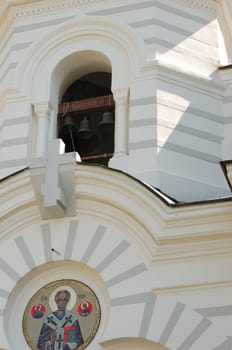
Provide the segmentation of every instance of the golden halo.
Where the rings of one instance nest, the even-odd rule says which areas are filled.
[[[50,308],[52,311],[53,313],[57,308],[57,306],[55,300],[55,296],[57,292],[64,290],[66,290],[70,292],[70,299],[67,305],[67,310],[70,311],[74,306],[76,302],[77,296],[76,297],[76,292],[69,286],[67,286],[63,285],[65,286],[60,286],[54,290],[52,292],[49,298],[49,304]]]
[[[84,304],[86,304],[89,308],[89,303],[87,301],[83,301],[81,304],[82,309],[84,310]]]

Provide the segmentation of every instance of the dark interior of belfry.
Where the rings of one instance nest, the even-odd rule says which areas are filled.
[[[114,102],[110,87],[111,87],[111,73],[96,72],[84,76],[72,83],[65,92],[59,105],[58,118],[58,137],[62,139],[65,145],[65,152],[78,152],[83,162],[94,163],[108,166],[109,159],[112,157],[114,150],[114,126],[115,122],[114,111]]]

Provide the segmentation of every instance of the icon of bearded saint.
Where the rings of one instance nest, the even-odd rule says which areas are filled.
[[[74,350],[78,349],[80,345],[84,343],[79,323],[75,315],[67,310],[66,308],[71,296],[69,291],[64,289],[59,291],[55,295],[55,302],[57,306],[57,310],[56,310],[46,317],[41,329],[37,344],[37,348],[40,350]]]

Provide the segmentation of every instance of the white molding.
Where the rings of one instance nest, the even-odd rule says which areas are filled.
[[[66,8],[71,8],[77,6],[85,6],[91,4],[102,2],[106,1],[104,0],[56,0],[58,1],[53,0],[40,3],[37,0],[35,4],[34,1],[30,0],[26,3],[23,0],[19,2],[14,1],[9,4],[8,7],[10,6],[14,6],[13,9],[13,17],[15,18],[27,16],[35,15],[39,14],[40,15],[47,12],[57,11],[58,10],[62,10]]]
[[[202,10],[204,10],[210,13],[211,14],[216,15],[217,11],[216,2],[218,1],[212,0],[180,0],[178,1],[186,4],[192,7],[196,7]]]
[[[38,118],[44,117],[48,119],[52,118],[51,117],[51,114],[53,110],[53,106],[51,105],[50,101],[39,101],[41,102],[37,102],[33,103],[33,108],[34,106],[35,113]]]
[[[198,92],[200,91],[206,95],[212,96],[221,100],[224,95],[224,92],[226,88],[226,84],[218,79],[212,79],[206,76],[198,74],[192,71],[188,71],[183,69],[179,66],[173,65],[165,61],[160,60],[154,63],[154,65],[156,68],[156,77],[162,80],[167,81],[174,81],[176,85],[178,85]]]
[[[156,294],[185,292],[203,289],[224,288],[231,288],[231,255],[232,239],[231,235],[232,219],[232,202],[218,202],[206,204],[195,204],[173,208],[158,197],[157,193],[153,193],[139,182],[131,177],[121,172],[96,166],[78,164],[75,173],[75,188],[77,208],[76,217],[83,229],[90,219],[99,222],[107,228],[113,228],[115,232],[121,232],[125,239],[138,251],[141,258],[148,268],[149,284]],[[11,176],[0,183],[0,202],[5,204],[0,206],[1,223],[0,228],[0,243],[10,247],[10,242],[20,233],[26,236],[34,226],[49,222],[41,219],[37,204],[34,198],[28,169],[22,172]],[[228,230],[227,234],[223,236],[224,224]],[[44,284],[44,279],[37,282]],[[57,223],[52,219],[49,223]],[[47,270],[46,263],[43,268]],[[36,275],[40,278],[40,274]]]
[[[129,89],[127,88],[123,88],[119,89],[114,89],[113,91],[114,99],[118,105],[124,105],[128,103],[129,91]]]
[[[41,14],[45,12],[49,12],[77,6],[88,5],[94,3],[102,2],[105,0],[84,0],[56,1],[56,2],[53,0],[52,2],[48,2],[47,5],[41,4],[39,4],[35,9],[35,6],[31,6],[31,8],[29,8],[25,6],[25,9],[21,8],[22,9],[17,9],[14,13],[14,17],[30,16],[31,15]]]
[[[219,239],[213,240],[213,236],[207,237],[209,238],[198,236],[196,233],[195,241],[197,242],[193,242],[194,238],[190,239],[189,242],[183,237],[180,237],[179,240],[174,240],[172,241],[167,239],[166,246],[164,242],[160,243],[159,244],[156,250],[156,254],[153,258],[152,262],[153,266],[160,266],[163,264],[181,263],[182,264],[190,263],[194,263],[198,261],[209,261],[212,259],[212,255],[216,259],[230,258],[231,256],[232,241],[228,234],[227,240],[222,238],[221,242]]]
[[[117,349],[124,350],[168,350],[168,348],[164,347],[164,346],[154,342],[146,339],[132,338],[119,338],[121,339],[116,339],[105,341],[101,343],[100,342],[101,348],[103,350],[119,350]]]
[[[71,55],[80,53],[80,48],[84,45],[85,49],[95,51],[99,54],[106,56],[112,67],[112,71],[118,72],[112,75],[112,89],[117,88],[128,87],[131,76],[136,75],[145,61],[144,54],[144,43],[140,38],[136,37],[133,31],[130,27],[118,22],[104,18],[98,17],[84,17],[72,20],[68,23],[59,27],[48,34],[39,41],[32,45],[16,69],[16,78],[17,84],[22,84],[21,88],[26,95],[34,92],[38,101],[48,99],[50,88],[52,68],[56,67]],[[58,82],[62,73],[59,72]],[[78,25],[79,30],[75,31]],[[37,93],[44,95],[41,97]],[[117,45],[117,51],[114,49]]]
[[[93,215],[121,230],[126,230],[133,241],[140,249],[151,264],[156,265],[162,263],[193,261],[197,259],[207,259],[213,256],[219,258],[231,255],[232,240],[231,236],[232,218],[232,201],[217,201],[200,204],[195,203],[184,206],[171,207],[136,180],[120,172],[98,167],[79,164],[75,173],[76,179],[77,213],[86,216]],[[5,239],[19,226],[27,226],[34,222],[41,220],[30,181],[29,170],[20,173],[10,177],[0,183],[0,196],[2,205],[0,209],[0,216],[2,220],[0,232],[0,239]]]
[[[14,7],[14,17],[20,17],[24,16],[40,14],[46,12],[77,6],[83,6],[96,3],[103,2],[103,4],[107,0],[65,0],[49,1],[45,4],[41,4],[34,0],[27,0],[29,1],[21,0],[9,0],[2,5],[2,12],[0,7],[0,13],[5,11],[10,7]],[[216,14],[216,4],[217,0],[178,0],[178,1],[186,4],[192,7],[196,7],[202,10],[206,10],[208,12],[212,14]],[[109,3],[109,0],[106,2]]]
[[[213,290],[211,289],[220,288],[231,288],[232,286],[232,281],[221,281],[219,282],[215,282],[199,283],[184,285],[169,286],[161,288],[154,288],[153,290],[154,294],[158,295],[167,294],[173,294],[187,292],[193,292],[197,290],[208,289]]]

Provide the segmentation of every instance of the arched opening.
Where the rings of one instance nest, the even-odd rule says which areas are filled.
[[[74,82],[67,88],[62,97],[58,112],[58,137],[62,139],[65,145],[65,152],[78,152],[82,160],[89,163],[95,163],[104,165],[108,165],[109,159],[113,156],[114,150],[114,126],[115,122],[114,113],[114,102],[111,90],[111,73],[103,72],[95,72],[83,76]]]
[[[26,96],[30,96],[32,103],[32,127],[34,137],[31,138],[30,158],[43,158],[47,153],[48,141],[57,137],[60,131],[57,125],[58,104],[62,101],[65,92],[72,83],[88,74],[99,72],[105,72],[112,73],[111,89],[115,106],[114,154],[109,163],[110,167],[120,168],[124,165],[128,155],[129,109],[130,87],[134,77],[137,77],[145,61],[144,55],[146,51],[144,42],[136,37],[134,31],[121,23],[97,17],[86,17],[76,19],[58,28],[33,45],[26,56],[16,70],[16,79],[19,89]]]

